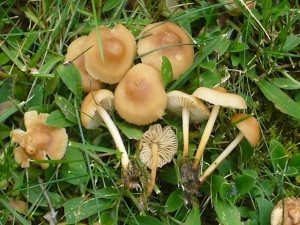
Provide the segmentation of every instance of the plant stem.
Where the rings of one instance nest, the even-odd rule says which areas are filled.
[[[188,154],[189,148],[189,116],[190,114],[189,109],[188,111],[186,107],[183,107],[182,110],[182,117],[183,135],[183,157],[185,161],[189,154],[189,152]]]
[[[97,111],[102,119],[106,125],[115,143],[117,150],[118,150],[122,153],[121,160],[122,167],[124,170],[125,173],[128,169],[130,163],[128,155],[121,137],[119,132],[115,124],[107,112],[103,107],[99,106],[97,107]]]
[[[152,152],[152,159],[151,172],[149,184],[147,189],[146,194],[147,197],[150,196],[153,190],[155,183],[156,175],[157,171],[158,157],[158,147],[156,143],[151,143],[150,145]]]
[[[243,139],[244,135],[240,132],[236,137],[227,147],[215,160],[205,171],[199,178],[200,183],[204,183],[202,182],[206,180],[206,179],[219,165],[233,150],[240,142]]]
[[[219,112],[220,106],[216,105],[214,105],[211,112],[210,116],[208,120],[202,136],[198,147],[196,153],[194,160],[193,167],[194,170],[197,170],[199,166],[200,160],[203,155],[205,148],[206,145],[210,136],[211,132],[217,117]]]

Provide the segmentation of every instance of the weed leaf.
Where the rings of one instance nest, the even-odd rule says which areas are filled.
[[[270,100],[275,106],[278,109],[282,112],[298,119],[300,119],[300,104],[299,104],[294,101],[286,94],[274,85],[269,82],[265,80],[260,80],[257,84],[261,91],[262,91],[266,98]]]
[[[82,84],[81,77],[79,72],[75,66],[72,62],[67,62],[57,67],[57,71],[60,77],[64,83],[73,94],[79,99],[83,98],[82,97]]]

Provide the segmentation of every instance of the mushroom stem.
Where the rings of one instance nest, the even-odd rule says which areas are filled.
[[[151,143],[150,146],[152,153],[152,157],[151,172],[149,184],[147,189],[146,194],[147,197],[150,196],[153,190],[155,183],[156,176],[157,172],[158,158],[158,147],[156,143]]]
[[[202,182],[205,181],[208,176],[212,174],[212,173],[219,165],[233,150],[240,142],[244,137],[243,133],[241,131],[236,137],[226,148],[215,160],[205,171],[199,178],[200,183],[204,183]]]
[[[214,105],[211,112],[210,116],[208,120],[202,136],[198,147],[194,158],[193,169],[196,170],[198,169],[201,157],[203,156],[204,150],[210,136],[213,127],[219,112],[220,106],[218,105]]]
[[[128,155],[121,137],[119,132],[115,124],[107,112],[103,107],[99,106],[97,107],[97,111],[102,119],[106,125],[115,143],[117,149],[122,153],[121,160],[122,168],[125,170],[123,171],[127,171],[130,163]]]
[[[190,113],[188,109],[185,107],[183,107],[182,110],[182,117],[183,135],[183,157],[185,161],[189,154],[189,152],[188,154],[189,148],[189,117]]]

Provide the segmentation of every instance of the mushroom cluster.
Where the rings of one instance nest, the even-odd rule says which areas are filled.
[[[102,122],[106,125],[112,136],[117,150],[122,153],[121,161],[123,170],[127,175],[131,167],[131,163],[117,127],[109,115],[114,109],[120,117],[129,123],[140,126],[151,125],[140,141],[139,156],[142,162],[151,169],[151,178],[146,193],[148,197],[151,193],[155,183],[157,167],[161,167],[163,162],[169,162],[177,151],[178,145],[177,137],[169,126],[162,128],[160,124],[150,125],[162,118],[167,113],[182,116],[183,144],[182,156],[184,168],[190,170],[193,177],[198,177],[198,168],[206,146],[221,106],[236,109],[247,109],[246,101],[241,96],[228,92],[225,88],[219,87],[212,89],[204,87],[199,87],[191,95],[178,90],[166,92],[162,76],[162,63],[164,55],[171,62],[173,80],[177,80],[194,62],[194,56],[193,41],[184,29],[172,22],[151,23],[143,28],[136,42],[132,33],[120,24],[116,24],[114,28],[110,29],[102,25],[90,32],[88,36],[83,36],[71,43],[66,56],[66,60],[72,60],[80,72],[82,79],[87,78],[87,82],[83,81],[84,91],[88,92],[81,105],[81,123],[85,129],[96,129]],[[204,181],[238,144],[244,136],[253,146],[259,141],[259,126],[255,118],[245,114],[238,114],[231,119],[241,132],[237,137],[205,172],[199,175],[198,183]],[[199,123],[208,120],[194,157],[193,165],[189,161],[189,123]],[[251,137],[245,132],[243,126],[251,122],[257,135]],[[161,145],[163,149],[172,152],[170,157],[161,150]],[[137,54],[140,62],[133,63]],[[71,46],[76,46],[76,50],[71,50]],[[169,138],[170,145],[164,143]],[[100,89],[104,85],[109,89]],[[209,111],[209,104],[213,105]]]
[[[24,120],[26,131],[19,129],[14,129],[11,134],[12,143],[17,143],[20,145],[14,149],[14,156],[17,163],[21,164],[21,168],[25,168],[29,167],[31,160],[48,160],[48,156],[52,160],[60,160],[64,156],[66,149],[68,141],[68,136],[64,128],[58,128],[49,126],[45,124],[45,122],[49,114],[44,113],[38,114],[37,111],[29,111],[24,113]],[[40,162],[39,165],[44,169],[49,168],[49,163],[45,162]]]

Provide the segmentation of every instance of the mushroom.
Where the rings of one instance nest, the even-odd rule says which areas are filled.
[[[241,113],[235,115],[231,118],[231,122],[236,125],[240,132],[239,133],[236,137],[227,147],[215,160],[205,171],[200,177],[199,179],[200,183],[204,183],[203,182],[219,165],[233,150],[239,143],[244,137],[246,138],[252,147],[253,147],[259,142],[260,138],[260,129],[258,121],[253,117],[249,115]]]
[[[75,65],[79,72],[81,76],[82,84],[82,89],[84,92],[88,92],[98,90],[101,88],[101,82],[95,79],[89,75],[85,67],[85,62],[84,53],[87,49],[86,44],[88,37],[86,36],[82,36],[76,39],[68,46],[66,56],[65,54],[65,59],[66,61],[70,61]]]
[[[193,95],[205,101],[207,101],[214,105],[211,111],[211,113],[205,128],[198,147],[195,156],[193,165],[193,169],[197,170],[199,165],[200,160],[204,152],[204,150],[212,130],[213,126],[215,122],[221,106],[239,109],[246,109],[247,107],[245,100],[241,96],[231,93],[227,93],[226,89],[222,87],[217,87],[212,89],[205,87],[200,87],[194,91]]]
[[[277,203],[273,209],[271,215],[271,225],[299,225],[300,223],[300,198],[284,198]]]
[[[86,69],[91,76],[96,79],[102,82],[110,84],[118,83],[129,69],[132,67],[133,61],[136,54],[136,44],[135,39],[131,32],[127,28],[120,24],[116,24],[114,28],[110,29],[103,25],[99,26],[99,30],[100,40],[98,40],[97,33],[96,29],[89,34],[86,46],[90,47],[90,49],[84,53],[85,61],[85,65]],[[101,47],[98,45],[101,44]]]
[[[234,4],[234,0],[226,0],[224,1],[220,1],[225,3],[225,7],[229,15],[234,16],[238,16],[242,14],[243,13],[239,6],[235,2]],[[257,1],[253,0],[248,1],[240,0],[240,4],[244,7],[248,7],[249,10],[253,9],[255,6]]]
[[[48,160],[48,157],[53,160],[60,160],[64,155],[67,147],[68,137],[65,128],[61,128],[53,127],[46,125],[45,122],[49,114],[45,113],[38,114],[37,111],[29,111],[24,113],[24,120],[26,131],[20,129],[16,129],[11,132],[12,143],[18,143],[20,146],[14,149],[14,156],[17,163],[21,164],[21,168],[25,168],[29,167],[30,160]],[[39,163],[42,168],[45,169],[49,167],[49,163],[43,163]]]
[[[144,133],[142,139],[140,140],[139,147],[140,150],[139,155],[140,160],[151,170],[151,174],[149,184],[146,193],[147,196],[150,196],[153,190],[155,182],[157,171],[157,167],[161,168],[163,166],[171,161],[173,157],[177,152],[178,146],[177,136],[170,126],[165,126],[163,129],[160,124],[156,124],[150,126],[148,130]]]
[[[164,112],[167,106],[167,95],[164,88],[162,81],[161,74],[157,70],[152,67],[145,64],[137,64],[130,69],[116,87],[115,92],[115,108],[119,115],[125,120],[130,123],[138,125],[144,125],[149,124],[161,118],[164,114]]]
[[[105,123],[113,139],[117,149],[119,151],[122,153],[121,160],[122,167],[126,175],[129,168],[130,164],[129,158],[123,142],[119,132],[116,126],[109,115],[107,111],[111,111],[115,108],[113,106],[114,96],[112,92],[108,90],[104,89],[99,90],[94,92],[89,93],[84,99],[81,106],[81,120],[82,126],[88,129],[93,129],[98,128],[102,120]]]
[[[188,156],[189,144],[189,124],[190,120],[194,122],[200,122],[209,118],[210,112],[207,108],[203,103],[201,103],[203,102],[194,96],[184,93],[180,91],[175,90],[168,93],[167,94],[168,98],[168,102],[167,109],[177,115],[182,116],[183,138],[183,157],[185,160]]]
[[[158,23],[153,23],[148,25],[142,30],[141,34],[141,38],[138,42],[137,47],[137,53],[141,58],[141,62],[152,66],[161,72],[162,56],[164,55],[168,58],[171,63],[173,72],[173,79],[177,80],[181,74],[182,74],[193,64],[194,60],[194,51],[191,38],[187,35],[186,31],[179,26],[174,23],[168,22],[162,22]]]

